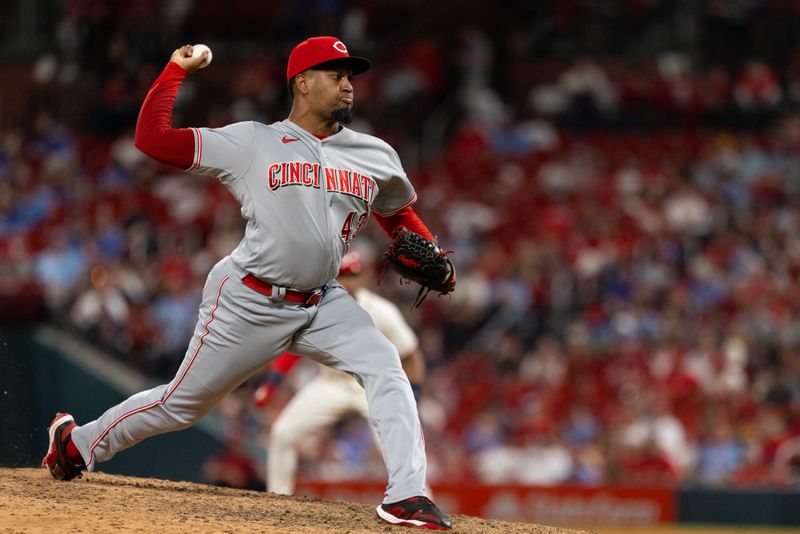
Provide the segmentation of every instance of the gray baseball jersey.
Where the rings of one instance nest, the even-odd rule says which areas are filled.
[[[242,206],[242,214],[247,221],[245,237],[231,256],[235,262],[259,278],[285,287],[306,290],[321,286],[337,275],[341,259],[349,243],[364,227],[372,210],[381,215],[388,215],[412,203],[416,196],[394,149],[380,139],[345,128],[336,134],[320,140],[288,120],[268,125],[252,122],[242,122],[219,129],[195,128],[195,162],[191,171],[216,177],[233,193]]]
[[[240,245],[210,270],[195,330],[177,374],[170,383],[137,394],[106,411],[96,420],[72,430],[72,439],[90,469],[149,436],[188,427],[205,415],[227,394],[285,350],[357,376],[366,391],[370,415],[390,477],[383,502],[390,503],[425,493],[425,451],[415,401],[395,347],[378,331],[370,317],[334,279],[348,244],[366,224],[371,210],[386,216],[414,202],[415,195],[394,150],[380,139],[345,129],[321,141],[288,120],[267,126],[249,121],[218,129],[194,128],[195,154],[191,171],[216,177],[237,197],[248,228]],[[303,291],[325,286],[329,287],[318,304],[306,306],[277,298],[264,296],[243,282],[249,273],[272,285]]]

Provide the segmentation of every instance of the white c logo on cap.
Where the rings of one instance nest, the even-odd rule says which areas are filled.
[[[346,46],[340,41],[336,41],[333,45],[334,48],[338,51],[344,54],[348,53]]]

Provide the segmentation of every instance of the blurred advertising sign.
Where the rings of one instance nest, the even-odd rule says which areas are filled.
[[[433,487],[434,498],[437,504],[449,513],[507,520],[561,525],[580,524],[638,525],[676,521],[676,494],[674,490],[657,488],[587,487],[537,487],[510,485],[494,485],[440,484]],[[297,494],[322,498],[374,504],[382,499],[383,487],[380,483],[350,482],[325,483],[301,481],[297,487]]]

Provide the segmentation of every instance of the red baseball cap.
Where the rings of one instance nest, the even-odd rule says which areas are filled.
[[[370,68],[371,62],[366,58],[354,56],[350,56],[346,47],[342,41],[336,37],[330,36],[319,36],[310,38],[295,46],[290,55],[287,66],[287,82],[300,73],[310,68],[332,61],[342,64],[353,70],[353,74],[361,74]]]
[[[355,275],[361,273],[363,269],[363,266],[360,255],[357,251],[352,251],[347,253],[343,256],[339,271],[339,275]]]

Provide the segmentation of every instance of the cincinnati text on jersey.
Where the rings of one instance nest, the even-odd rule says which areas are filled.
[[[376,181],[371,177],[353,170],[342,169],[327,167],[321,167],[319,163],[301,162],[290,162],[276,163],[269,166],[267,172],[269,189],[274,190],[287,186],[300,185],[308,187],[320,188],[321,176],[324,176],[326,190],[357,197],[371,204],[377,192]]]

